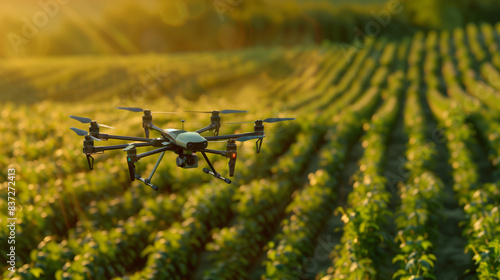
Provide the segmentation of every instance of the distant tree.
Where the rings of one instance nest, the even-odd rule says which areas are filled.
[[[415,26],[427,29],[452,29],[456,27],[463,27],[467,22],[472,21],[476,22],[481,21],[496,22],[500,19],[498,15],[500,12],[500,0],[438,0],[401,0],[405,8],[404,16],[409,23]]]
[[[456,26],[463,25],[464,19],[461,9],[460,9],[458,1],[450,0],[442,0],[438,1],[434,0],[422,0],[418,1],[410,0],[406,0],[402,3],[406,4],[405,14],[408,18],[409,22],[413,25],[430,29],[450,29]]]

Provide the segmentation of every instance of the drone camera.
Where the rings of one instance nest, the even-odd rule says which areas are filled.
[[[198,167],[198,157],[194,153],[190,155],[185,154],[177,156],[176,162],[177,166],[183,168],[187,169],[188,168],[194,168]]]

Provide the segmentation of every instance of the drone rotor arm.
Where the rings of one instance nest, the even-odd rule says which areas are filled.
[[[200,134],[206,131],[212,130],[217,128],[214,124],[210,124],[210,125],[203,128],[199,129],[195,131],[196,133]]]

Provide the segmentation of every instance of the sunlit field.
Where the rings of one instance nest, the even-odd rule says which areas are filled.
[[[178,1],[142,3],[54,1],[28,5],[5,3],[11,13],[0,12],[2,43],[0,50],[0,132],[2,136],[0,210],[0,264],[2,279],[437,279],[500,279],[500,23],[490,22],[466,22],[474,17],[458,19],[454,28],[419,25],[403,17],[415,7],[402,1],[401,11],[383,1],[351,3],[331,1],[292,1],[288,4],[269,1]],[[159,191],[129,178],[126,153],[120,149],[95,155],[94,171],[89,169],[83,149],[83,138],[69,128],[89,129],[69,115],[87,117],[116,129],[100,128],[101,133],[143,137],[142,113],[119,110],[118,106],[145,108],[177,114],[153,114],[154,126],[194,131],[210,124],[210,114],[184,112],[192,110],[249,110],[244,113],[222,115],[220,134],[254,132],[254,123],[229,124],[273,117],[296,118],[292,121],[266,124],[262,150],[257,154],[255,141],[237,142],[238,156],[231,185],[202,172],[208,166],[199,153],[199,168],[185,170],[176,166],[176,154],[167,152],[152,179]],[[366,33],[367,18],[376,21],[370,11],[393,13],[389,23],[372,36],[358,37],[354,26]],[[157,155],[136,162],[136,172],[146,178],[156,164]],[[218,155],[208,155],[217,171],[228,178],[228,159]],[[94,143],[102,146],[124,144],[128,141],[108,140]],[[226,150],[226,143],[209,143],[209,149]],[[161,137],[152,130],[151,137]]]

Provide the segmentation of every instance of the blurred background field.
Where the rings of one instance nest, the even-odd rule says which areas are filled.
[[[0,12],[0,132],[3,142],[0,155],[2,187],[0,209],[7,209],[7,167],[16,169],[16,273],[7,271],[8,227],[0,226],[0,266],[3,279],[429,279],[500,279],[500,190],[500,1],[403,1],[319,1],[221,0],[129,1],[2,1]],[[175,156],[166,154],[153,180],[159,191],[129,180],[124,151],[96,155],[95,170],[89,172],[82,148],[83,138],[73,133],[68,127],[88,128],[68,115],[84,116],[115,127],[102,133],[142,136],[141,114],[114,109],[118,106],[142,107],[160,111],[176,111],[179,115],[154,115],[155,126],[180,129],[182,118],[188,131],[208,125],[209,115],[186,113],[182,111],[223,109],[250,110],[248,114],[223,115],[221,133],[253,131],[253,124],[229,125],[225,123],[272,117],[296,117],[296,121],[265,125],[266,134],[261,153],[256,154],[253,141],[239,144],[234,181],[230,186],[203,173],[204,160],[198,169],[184,170],[175,166]],[[137,170],[144,178],[153,168],[156,157],[139,160]],[[216,169],[224,176],[228,174],[226,158],[212,156]],[[2,224],[7,220],[7,210],[0,212]],[[213,148],[225,149],[225,143],[213,143]],[[124,144],[109,140],[102,145]]]
[[[387,24],[383,23],[379,35],[399,38],[412,35],[419,30],[446,29],[462,26],[467,22],[495,22],[498,18],[498,0],[475,1],[471,0],[459,1],[446,0],[402,1],[365,0],[361,1],[318,0],[306,1],[279,1],[261,0],[255,1],[233,0],[223,1],[189,0],[159,1],[155,0],[139,1],[105,1],[51,0],[36,2],[24,0],[15,2],[9,1],[2,3],[0,33],[3,39],[0,48],[0,57],[72,55],[104,54],[111,55],[218,50],[229,50],[261,46],[281,46],[290,47],[297,44],[318,44],[324,41],[352,42],[356,35],[355,26],[363,31],[366,23],[375,20],[376,16],[391,7],[398,12],[391,15]],[[28,41],[20,40],[16,35],[23,37]]]

